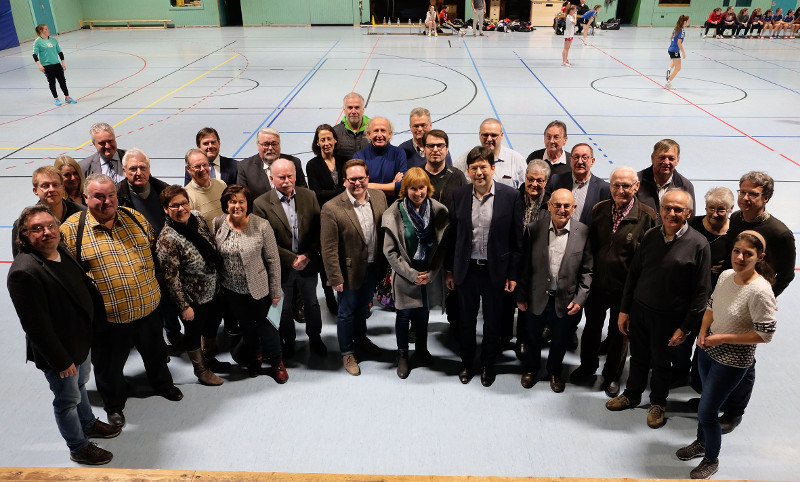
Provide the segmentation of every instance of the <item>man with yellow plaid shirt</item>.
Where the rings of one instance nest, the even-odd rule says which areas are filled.
[[[89,213],[77,213],[66,220],[61,227],[64,243],[96,283],[105,303],[108,322],[94,328],[95,332],[91,355],[98,390],[103,400],[109,423],[121,426],[125,424],[124,409],[127,396],[123,369],[133,343],[141,355],[149,382],[158,394],[172,401],[179,401],[184,396],[174,384],[167,365],[167,349],[163,338],[158,307],[161,297],[152,251],[155,239],[152,227],[140,213],[131,209],[119,208],[115,184],[110,177],[97,173],[86,177],[84,195]]]

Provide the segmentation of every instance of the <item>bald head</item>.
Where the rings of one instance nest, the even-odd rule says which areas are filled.
[[[564,227],[570,219],[576,207],[574,197],[571,191],[567,189],[558,189],[552,193],[550,200],[548,203],[548,208],[555,228],[560,229]]]

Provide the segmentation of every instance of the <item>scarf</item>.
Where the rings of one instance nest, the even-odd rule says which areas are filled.
[[[434,242],[434,232],[433,227],[430,222],[432,208],[430,199],[425,199],[422,204],[418,213],[411,201],[406,197],[403,201],[405,209],[412,224],[418,239],[418,244],[417,249],[412,258],[417,261],[425,261]]]
[[[537,221],[540,213],[541,205],[544,195],[544,193],[540,194],[535,201],[530,201],[530,196],[525,193],[524,196],[526,206],[523,215],[523,227],[528,225],[529,223]]]
[[[180,235],[182,236],[195,247],[211,270],[219,270],[223,265],[223,261],[221,256],[213,244],[199,232],[199,223],[194,214],[190,214],[189,221],[185,224],[174,221],[171,217],[166,216],[166,224],[176,231]]]

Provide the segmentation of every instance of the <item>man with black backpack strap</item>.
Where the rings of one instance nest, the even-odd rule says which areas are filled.
[[[162,334],[158,307],[161,297],[152,250],[155,240],[154,231],[143,215],[132,209],[119,207],[116,188],[112,179],[105,175],[97,173],[86,177],[84,194],[88,211],[70,216],[61,227],[64,242],[71,253],[94,280],[103,298],[108,322],[95,325],[91,356],[98,388],[110,423],[121,427],[125,425],[124,409],[127,396],[123,369],[132,345],[136,346],[142,358],[149,382],[158,394],[172,401],[179,401],[184,396],[174,384],[167,365],[167,350]]]

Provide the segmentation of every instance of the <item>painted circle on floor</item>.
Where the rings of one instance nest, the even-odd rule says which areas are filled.
[[[731,103],[743,100],[747,97],[747,92],[738,87],[717,81],[678,76],[673,81],[674,90],[670,91],[662,87],[665,82],[664,77],[652,75],[658,84],[640,75],[623,75],[598,78],[591,83],[591,87],[598,92],[611,96],[632,101],[670,105],[686,105],[687,101],[697,105],[714,105]]]

